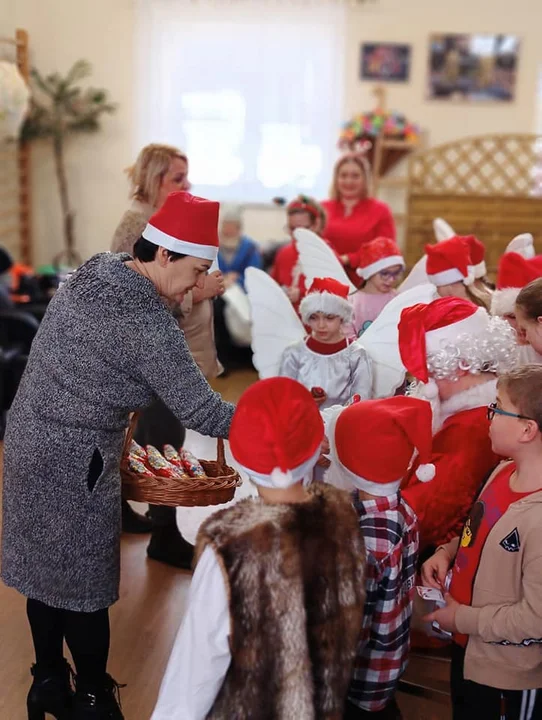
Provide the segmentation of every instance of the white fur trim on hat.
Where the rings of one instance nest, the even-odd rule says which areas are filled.
[[[320,312],[341,317],[344,322],[349,322],[353,314],[353,309],[348,300],[337,295],[327,292],[311,292],[304,297],[300,304],[299,310],[304,323],[307,323],[311,315],[315,313]]]
[[[404,258],[400,255],[396,255],[383,258],[365,267],[360,267],[356,270],[356,274],[366,280],[386,268],[397,265],[401,265],[404,270],[405,266]]]
[[[490,315],[502,317],[515,312],[515,306],[516,300],[520,292],[520,288],[504,288],[506,289],[496,290],[492,293]]]
[[[489,316],[486,310],[480,307],[470,316],[462,320],[438,329],[426,332],[426,347],[427,355],[440,351],[444,345],[454,342],[459,335],[467,334],[475,336],[487,330],[490,320]]]
[[[277,467],[269,475],[258,473],[239,464],[239,466],[251,479],[255,483],[260,486],[272,489],[284,489],[304,479],[313,469],[321,453],[320,446],[313,456],[299,466],[284,472]]]
[[[165,248],[173,252],[207,260],[214,261],[218,253],[218,248],[214,246],[203,245],[180,240],[163,232],[149,223],[145,228],[142,234],[142,237],[155,245]]]
[[[438,287],[458,282],[464,282],[466,278],[459,269],[455,268],[450,268],[450,269],[437,273],[428,276],[429,281]]]
[[[485,261],[483,261],[473,266],[473,271],[475,279],[479,279],[485,277],[487,274],[487,267]]]

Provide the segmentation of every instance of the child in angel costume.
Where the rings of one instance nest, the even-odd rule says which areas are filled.
[[[398,325],[402,310],[417,303],[431,302],[435,294],[434,287],[429,284],[420,285],[390,301],[361,339],[350,341],[344,336],[343,325],[351,319],[353,310],[347,298],[348,287],[331,278],[313,278],[311,288],[300,307],[304,322],[312,329],[309,334],[282,290],[270,276],[255,268],[249,268],[246,273],[245,282],[251,307],[253,363],[262,379],[284,374],[299,381],[309,389],[318,388],[326,394],[317,399],[322,409],[337,405],[345,405],[357,394],[363,399],[374,397],[382,398],[392,396],[404,382],[405,368],[400,358],[398,340]]]
[[[294,233],[297,228],[305,228],[317,234],[323,231],[326,220],[326,215],[321,205],[311,197],[304,195],[299,195],[289,203],[286,209],[287,219],[287,226],[291,241],[280,249],[277,253],[270,273],[273,278],[283,289],[297,311],[301,300],[304,296],[307,288],[306,283],[299,260],[299,255],[294,238]]]
[[[396,295],[395,286],[406,265],[400,250],[396,243],[388,238],[380,237],[363,245],[355,257],[356,274],[363,279],[364,283],[361,289],[356,288],[350,281],[336,254],[323,240],[310,231],[299,229],[294,234],[299,252],[301,267],[308,280],[312,280],[317,277],[331,277],[349,287],[349,300],[353,309],[352,319],[345,327],[346,337],[360,337],[377,317],[383,309]]]
[[[285,376],[296,380],[312,391],[320,406],[345,405],[355,394],[364,399],[371,397],[372,387],[372,371],[371,362],[363,346],[346,338],[344,334],[344,324],[350,321],[352,316],[352,307],[348,301],[348,287],[331,279],[315,279],[299,307],[302,323],[289,303],[284,303],[285,297],[279,286],[266,274],[251,269],[246,282],[252,309],[254,363],[262,377]],[[311,329],[308,335],[304,325]]]

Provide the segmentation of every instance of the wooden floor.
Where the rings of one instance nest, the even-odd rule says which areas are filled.
[[[112,639],[109,672],[120,682],[128,684],[122,692],[122,704],[126,720],[148,720],[152,712],[167,659],[183,614],[191,575],[187,572],[179,571],[146,559],[147,536],[125,536],[122,540],[122,575],[120,601],[111,609]],[[24,597],[0,583],[0,720],[26,720],[25,699],[30,683],[29,668],[33,661],[32,647],[26,619]],[[443,705],[400,694],[399,699],[406,720],[450,720],[450,710]],[[408,672],[409,679],[446,690],[447,668],[444,663],[430,660],[414,662]],[[255,378],[253,373],[241,372],[215,382],[214,386],[227,400],[234,401]],[[193,541],[200,522],[213,511],[208,508],[178,509],[178,522],[187,538]],[[190,433],[186,443],[201,457],[211,457],[215,447],[212,441]],[[246,482],[238,494],[244,496],[253,492]]]

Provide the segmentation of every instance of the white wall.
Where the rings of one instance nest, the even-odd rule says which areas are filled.
[[[388,86],[389,107],[400,110],[427,130],[430,143],[436,144],[471,134],[494,132],[531,132],[537,129],[537,76],[542,63],[542,45],[539,40],[542,23],[542,2],[538,0],[515,0],[512,8],[507,0],[456,0],[452,3],[441,0],[374,0],[364,7],[351,8],[345,41],[346,63],[346,101],[345,116],[374,107],[373,84],[359,81],[359,46],[362,41],[399,41],[413,44],[413,60],[410,84]],[[120,108],[115,115],[104,119],[102,132],[95,136],[76,138],[69,153],[69,166],[73,203],[77,211],[77,232],[79,249],[84,256],[107,248],[113,231],[126,205],[126,185],[121,171],[133,158],[135,149],[132,144],[134,88],[137,82],[134,70],[132,41],[135,9],[133,0],[11,0],[10,11],[5,16],[12,25],[25,28],[30,34],[33,63],[44,72],[67,69],[75,59],[86,58],[94,65],[93,84],[107,88]],[[438,31],[463,32],[502,32],[518,34],[522,40],[516,101],[509,104],[476,106],[425,101],[425,90],[429,33]],[[35,261],[48,261],[61,246],[59,209],[50,151],[44,147],[34,151],[34,229]],[[247,230],[259,239],[279,236],[284,220],[281,211],[248,212],[246,220]]]
[[[15,0],[14,24],[29,32],[32,64],[45,73],[56,71],[65,72],[79,58],[87,59],[93,64],[92,86],[106,88],[119,107],[114,115],[104,117],[102,131],[95,135],[84,135],[72,139],[67,150],[68,169],[72,202],[76,212],[76,228],[78,247],[84,257],[108,248],[114,229],[127,202],[127,188],[122,171],[133,159],[131,142],[133,91],[134,86],[132,41],[134,9],[132,0]],[[48,262],[62,247],[60,210],[51,150],[48,145],[36,143],[33,150],[33,224],[34,262]]]

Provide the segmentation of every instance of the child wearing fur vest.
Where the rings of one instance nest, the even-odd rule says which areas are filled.
[[[355,512],[347,493],[322,484],[306,488],[303,481],[311,474],[319,456],[324,434],[322,419],[310,391],[292,379],[275,377],[255,383],[241,398],[235,412],[229,436],[232,455],[258,488],[259,499],[249,498],[211,516],[200,529],[196,546],[196,562],[187,611],[173,648],[152,720],[187,720],[251,718],[262,720],[341,720],[363,615],[365,554]]]
[[[422,578],[425,585],[443,590],[448,572],[452,567],[450,592],[445,594],[446,606],[426,617],[453,634],[451,676],[451,688],[454,720],[533,720],[542,716],[542,439],[542,365],[526,365],[500,377],[497,388],[497,401],[487,407],[493,451],[512,460],[501,463],[488,480],[472,508],[461,535],[438,549],[422,567]]]
[[[353,490],[353,498],[366,548],[366,599],[364,616],[344,720],[367,718],[392,720],[402,717],[394,698],[397,683],[406,666],[409,644],[419,538],[416,515],[399,493],[401,479],[406,475],[416,449],[419,457],[418,477],[422,480],[431,480],[435,467],[426,461],[431,457],[432,431],[432,412],[428,401],[400,396],[381,400],[369,400],[352,404],[347,409],[324,411],[330,450],[331,466],[325,481]]]

